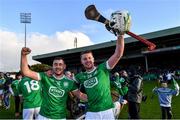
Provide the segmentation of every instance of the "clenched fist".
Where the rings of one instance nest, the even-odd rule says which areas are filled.
[[[28,47],[23,47],[21,51],[21,55],[27,55],[31,53],[31,49],[27,48]]]

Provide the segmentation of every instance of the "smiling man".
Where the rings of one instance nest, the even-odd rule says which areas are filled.
[[[56,58],[53,60],[52,75],[50,76],[43,72],[37,73],[39,72],[35,72],[29,69],[27,59],[27,55],[32,51],[28,48],[22,48],[21,55],[21,70],[24,75],[33,79],[36,80],[40,81],[42,85],[42,102],[38,119],[42,119],[46,120],[47,119],[65,119],[66,117],[66,103],[68,95],[68,94],[71,90],[73,94],[79,98],[83,100],[87,101],[87,96],[79,91],[77,88],[76,84],[71,80],[67,78],[64,74],[64,71],[66,67],[66,65],[63,59],[61,58]],[[33,83],[30,87],[31,88],[33,87]]]
[[[87,71],[83,72],[82,72],[76,75],[76,81],[83,85],[87,94],[88,98],[88,111],[86,115],[86,119],[114,119],[114,116],[112,108],[114,107],[112,100],[110,89],[110,85],[109,74],[110,70],[113,69],[118,62],[122,56],[124,51],[124,35],[119,35],[117,38],[116,48],[114,53],[108,60],[101,64],[97,66],[94,65],[94,59],[93,55],[91,51],[86,51],[82,53],[81,54],[81,63],[85,69]]]

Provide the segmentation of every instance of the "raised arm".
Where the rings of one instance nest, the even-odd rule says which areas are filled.
[[[108,64],[111,70],[112,69],[113,69],[123,55],[124,51],[124,35],[120,35],[117,37],[116,48],[114,53],[108,60]]]
[[[31,70],[30,69],[28,66],[27,57],[28,53],[29,55],[31,51],[29,48],[24,47],[23,49],[22,47],[21,54],[21,67],[20,65],[21,69],[23,75],[33,79],[36,80],[40,80],[39,76],[38,78],[38,73]]]

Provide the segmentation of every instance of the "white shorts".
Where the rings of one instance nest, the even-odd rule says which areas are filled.
[[[86,115],[85,119],[87,120],[91,120],[94,119],[95,120],[95,119],[99,120],[106,119],[110,120],[114,120],[115,118],[114,119],[113,109],[112,108],[104,111],[96,112],[87,112]]]
[[[43,116],[39,114],[37,119],[40,120],[54,120]],[[66,120],[65,117],[64,119],[60,119],[62,120]]]
[[[37,119],[38,114],[39,116],[40,107],[35,108],[23,109],[23,119],[26,120],[33,120],[33,118]]]

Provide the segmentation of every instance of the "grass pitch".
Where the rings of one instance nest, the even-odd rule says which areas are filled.
[[[161,112],[157,95],[154,94],[153,99],[151,99],[152,95],[152,89],[158,84],[154,81],[144,81],[144,86],[143,88],[144,94],[148,96],[148,97],[146,101],[141,103],[140,115],[142,119],[160,119],[161,117]],[[6,110],[4,108],[0,108],[0,119],[14,119],[14,100],[12,96],[11,97],[11,105],[10,109]],[[180,95],[178,96],[174,96],[172,99],[172,105],[173,119],[180,119],[180,115],[179,110],[180,112]],[[128,118],[128,114],[127,105],[125,105],[119,116],[120,119],[126,119]],[[180,81],[179,82],[180,84]]]

